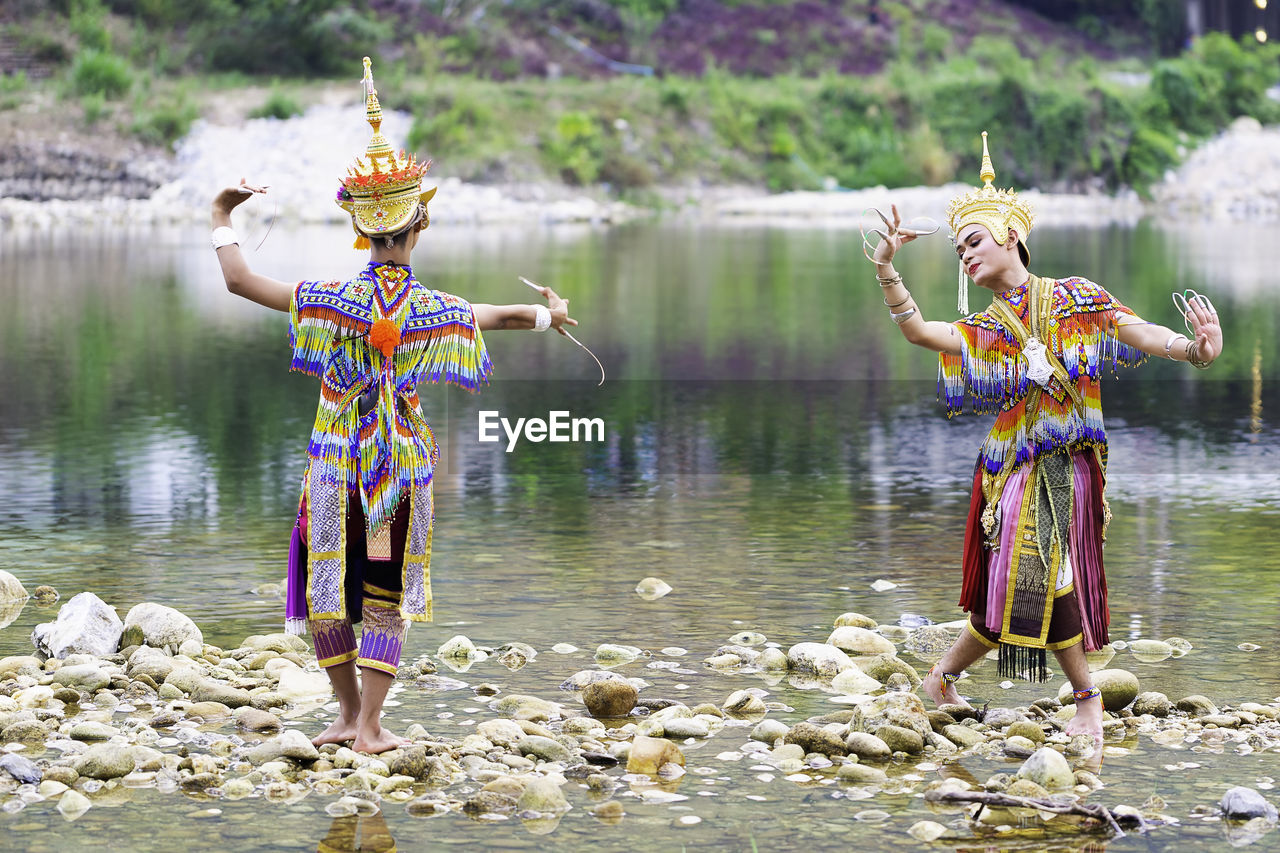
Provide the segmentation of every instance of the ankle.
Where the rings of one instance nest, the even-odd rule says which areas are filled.
[[[1101,692],[1099,688],[1093,685],[1080,689],[1073,689],[1072,694],[1075,704],[1079,707],[1096,702],[1101,707]]]

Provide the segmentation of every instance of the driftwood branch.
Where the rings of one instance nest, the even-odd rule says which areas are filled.
[[[936,791],[926,794],[926,800],[935,802],[968,803],[978,803],[982,805],[1007,808],[1022,808],[1087,817],[1106,824],[1116,838],[1123,837],[1125,833],[1110,810],[1099,804],[1086,805],[1076,802],[1063,802],[1051,799],[1023,797],[993,792],[947,792]],[[1146,823],[1139,815],[1138,822],[1140,831],[1146,831]]]

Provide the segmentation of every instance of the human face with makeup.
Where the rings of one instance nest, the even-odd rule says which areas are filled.
[[[956,241],[955,249],[967,275],[978,285],[999,294],[1027,282],[1029,273],[1026,267],[1028,256],[1016,229],[1010,227],[1003,243],[997,242],[986,226],[974,223],[962,227]]]

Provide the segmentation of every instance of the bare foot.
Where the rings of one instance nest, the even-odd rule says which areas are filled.
[[[357,735],[357,726],[356,721],[339,718],[312,740],[312,744],[317,747],[328,743],[341,743],[355,739]]]
[[[1066,733],[1071,736],[1083,734],[1091,735],[1098,745],[1103,741],[1103,706],[1100,698],[1094,697],[1087,700],[1076,702],[1076,713],[1066,726]]]
[[[946,684],[944,690],[940,670],[935,665],[924,678],[922,686],[926,694],[938,706],[945,704],[952,704],[964,707],[973,707],[959,695],[954,683]]]
[[[357,752],[369,754],[377,754],[409,745],[411,741],[393,734],[376,723],[370,730],[362,728],[356,731],[355,738],[352,749]]]

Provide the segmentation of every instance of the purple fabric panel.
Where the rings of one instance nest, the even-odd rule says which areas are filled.
[[[988,582],[988,595],[985,616],[985,626],[998,634],[1002,631],[1008,582],[1020,511],[1027,478],[1032,466],[1024,466],[1011,474],[1006,482],[999,500],[1001,519],[999,534],[999,549],[991,555]]]
[[[360,659],[365,660],[377,661],[394,667],[398,667],[401,651],[401,643],[398,637],[391,636],[383,631],[366,629],[363,633],[361,643]]]
[[[1101,496],[1096,494],[1094,473],[1085,453],[1074,453],[1073,458],[1074,496],[1070,549],[1070,554],[1078,600],[1081,608],[1085,649],[1091,651],[1096,650],[1106,643],[1105,631],[1106,607],[1100,545],[1102,536],[1098,524]],[[1100,626],[1103,635],[1099,636]]]
[[[356,643],[353,629],[350,622],[346,621],[330,626],[312,621],[312,634],[317,660],[329,660],[356,650]]]
[[[286,620],[301,619],[305,620],[308,616],[306,600],[306,572],[307,550],[302,534],[300,522],[296,522],[291,535],[286,581]]]

